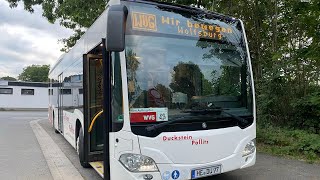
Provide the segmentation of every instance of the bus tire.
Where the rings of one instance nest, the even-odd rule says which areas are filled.
[[[80,127],[78,139],[77,137],[77,150],[79,157],[80,164],[83,166],[81,167],[88,168],[90,167],[90,164],[89,163],[85,161],[84,146],[84,139],[82,127]]]

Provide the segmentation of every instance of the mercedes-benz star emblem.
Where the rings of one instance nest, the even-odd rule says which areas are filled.
[[[202,126],[204,129],[207,128],[207,124],[204,122],[203,121]]]

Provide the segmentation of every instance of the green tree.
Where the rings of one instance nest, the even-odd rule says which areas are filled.
[[[221,67],[222,73],[220,77],[219,77],[213,82],[214,86],[214,94],[219,95],[233,95],[235,96],[240,95],[240,81],[239,83],[240,75],[240,69],[239,67],[227,66],[223,66]]]
[[[171,101],[171,90],[167,87],[166,86],[161,84],[157,84],[155,88],[161,95],[163,99],[167,106],[169,106]]]
[[[181,92],[187,95],[189,99],[193,96],[203,95],[202,94],[202,83],[203,75],[198,65],[197,65],[192,62],[185,63],[183,62],[179,62],[173,69],[172,77],[172,81],[169,86],[174,92]]]
[[[7,76],[3,77],[0,78],[0,79],[10,81],[17,81],[17,79],[13,77]]]
[[[22,81],[37,82],[47,82],[48,80],[48,75],[50,67],[49,65],[32,65],[24,68],[22,73],[18,76],[18,79]]]

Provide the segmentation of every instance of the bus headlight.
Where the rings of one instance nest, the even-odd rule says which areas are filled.
[[[128,154],[123,154],[121,155],[119,160],[122,164],[124,166],[130,171],[133,172],[147,172],[158,171],[158,169],[155,162],[152,158],[145,156],[144,155],[127,153]]]
[[[243,151],[242,155],[243,157],[251,154],[255,152],[256,146],[255,147],[256,141],[254,138],[253,140],[252,140],[249,142],[248,142]]]

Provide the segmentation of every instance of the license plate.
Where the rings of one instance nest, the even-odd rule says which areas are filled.
[[[208,176],[219,174],[221,173],[221,165],[215,165],[217,166],[206,167],[192,170],[191,173],[191,179],[195,179]]]

